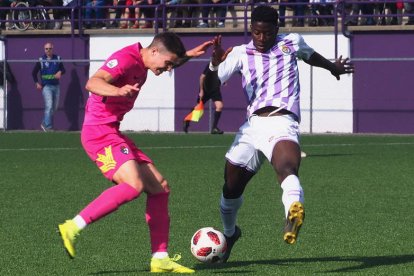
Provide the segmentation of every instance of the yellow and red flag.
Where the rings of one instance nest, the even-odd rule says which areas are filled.
[[[193,109],[184,119],[184,121],[191,121],[198,122],[202,116],[204,111],[204,105],[202,101],[200,99],[200,101]]]

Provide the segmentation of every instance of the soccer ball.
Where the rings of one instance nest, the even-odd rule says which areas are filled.
[[[197,230],[191,239],[191,251],[194,257],[198,260],[204,263],[215,263],[219,261],[224,255],[226,251],[227,247],[225,236],[221,232],[217,230],[212,227],[205,227]]]

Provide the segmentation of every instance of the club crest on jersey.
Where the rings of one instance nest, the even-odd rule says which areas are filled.
[[[288,55],[291,54],[291,51],[289,47],[285,45],[282,45],[281,48],[281,50],[284,55]]]
[[[123,146],[122,145],[120,149],[121,153],[122,153],[126,155],[129,153],[129,149],[127,147]]]
[[[104,173],[108,172],[110,170],[114,169],[116,165],[116,162],[113,157],[112,151],[112,147],[110,146],[104,148],[105,153],[103,154],[98,153],[98,158],[95,160],[103,163],[101,164],[103,165],[98,168]]]
[[[118,63],[117,59],[111,59],[113,60],[108,61],[106,65],[107,67],[112,68],[116,67],[118,64]]]

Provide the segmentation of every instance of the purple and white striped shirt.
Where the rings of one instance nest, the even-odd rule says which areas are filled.
[[[268,106],[280,107],[289,111],[296,115],[298,121],[300,121],[300,96],[299,73],[297,63],[297,58],[301,59],[308,60],[315,51],[305,43],[302,37],[297,33],[277,35],[275,44],[270,50],[265,53],[261,53],[255,49],[253,42],[234,47],[232,51],[227,57],[219,66],[218,73],[221,83],[225,82],[236,72],[242,73],[242,85],[248,101],[247,112],[247,118],[258,109]]]

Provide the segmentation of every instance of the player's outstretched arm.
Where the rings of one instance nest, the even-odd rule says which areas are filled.
[[[312,56],[308,59],[310,60],[303,60],[310,65],[323,68],[331,72],[331,74],[337,78],[337,80],[340,80],[340,75],[345,74],[349,74],[354,72],[354,65],[350,62],[348,58],[342,59],[342,55],[334,62],[332,62],[328,60],[318,53],[316,52],[312,54]]]
[[[172,67],[176,68],[182,65],[188,61],[189,59],[203,55],[210,46],[213,45],[213,40],[209,41],[207,41],[201,44],[190,50],[186,51],[186,52],[185,56],[180,59],[177,64],[176,64]]]

